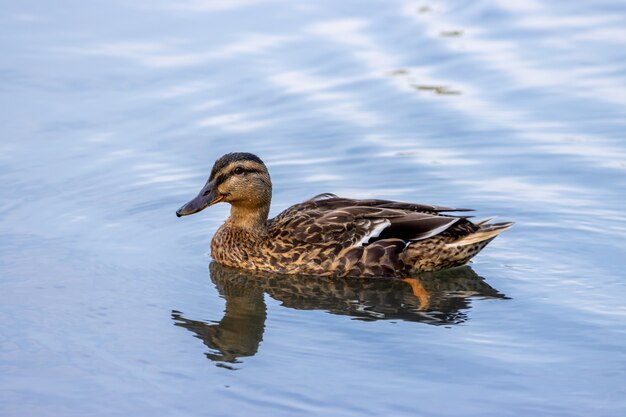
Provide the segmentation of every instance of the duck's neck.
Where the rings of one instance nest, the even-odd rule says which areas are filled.
[[[267,221],[270,207],[269,203],[266,205],[252,207],[240,205],[232,205],[230,215],[227,222],[230,227],[235,227],[244,230],[253,234],[257,234],[261,235],[267,233]]]

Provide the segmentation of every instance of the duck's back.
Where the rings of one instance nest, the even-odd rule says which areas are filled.
[[[464,212],[471,210],[379,200],[357,200],[337,197],[331,194],[323,194],[291,207],[269,221],[267,235],[258,246],[256,269],[267,269],[285,273],[337,276],[384,277],[404,276],[416,272],[437,270],[464,264],[498,234],[510,227],[512,223],[486,224],[474,224],[464,216],[457,216],[441,213]]]

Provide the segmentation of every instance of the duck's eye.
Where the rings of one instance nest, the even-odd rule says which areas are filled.
[[[235,175],[239,175],[244,173],[244,169],[241,167],[236,167],[233,171],[233,172]]]

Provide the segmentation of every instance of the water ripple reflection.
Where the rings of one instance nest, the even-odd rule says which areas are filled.
[[[490,286],[468,266],[426,274],[404,280],[360,279],[333,279],[314,277],[250,272],[231,268],[212,262],[209,267],[211,278],[219,293],[226,301],[223,318],[218,321],[203,321],[186,318],[182,311],[172,310],[172,317],[176,326],[187,328],[211,350],[204,355],[223,366],[232,369],[223,363],[240,363],[239,358],[256,355],[263,337],[268,312],[263,294],[268,295],[285,307],[297,310],[321,310],[334,315],[346,315],[358,320],[368,321],[385,320],[398,320],[435,325],[457,325],[467,321],[472,299],[508,299],[505,295]]]

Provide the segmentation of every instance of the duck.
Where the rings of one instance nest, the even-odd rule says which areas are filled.
[[[464,265],[497,236],[512,226],[513,222],[490,223],[491,218],[474,223],[466,213],[474,210],[377,199],[352,199],[324,193],[292,206],[270,219],[269,214],[272,195],[272,182],[266,165],[257,155],[245,152],[232,152],[224,155],[214,163],[208,179],[198,194],[175,212],[178,217],[191,215],[221,202],[230,204],[230,215],[214,234],[210,246],[212,259],[224,266],[252,271],[263,271],[289,275],[378,278],[406,278],[420,273],[440,270]]]

